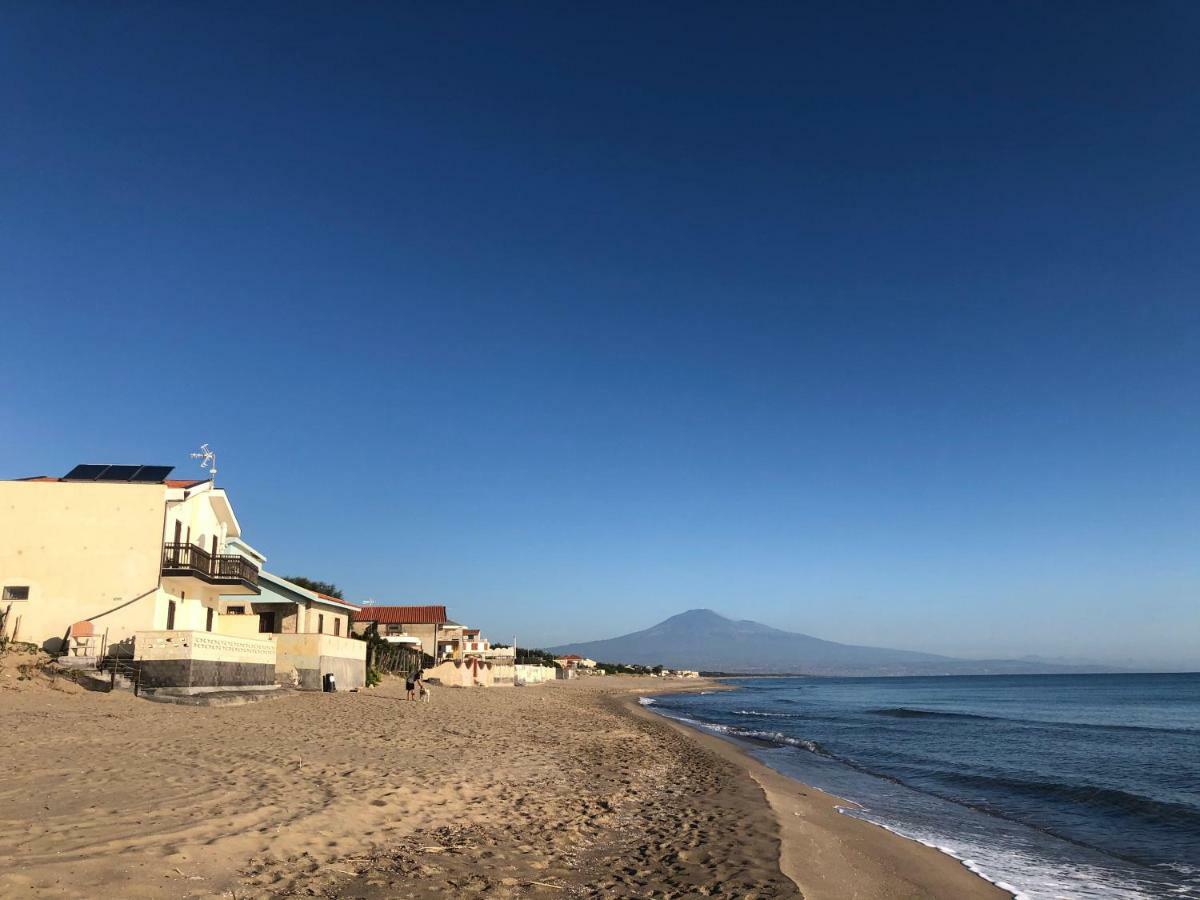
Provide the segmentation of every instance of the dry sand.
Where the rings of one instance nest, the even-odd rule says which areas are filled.
[[[518,897],[800,897],[794,879],[809,897],[1005,897],[943,855],[834,812],[832,799],[771,773],[722,740],[692,733],[635,708],[635,692],[658,692],[668,685],[652,679],[595,679],[515,689],[434,689],[432,704],[407,703],[397,681],[362,693],[297,694],[237,707],[193,708],[155,704],[124,694],[84,693],[0,682],[0,889],[1,897],[237,897],[314,896],[347,898]]]

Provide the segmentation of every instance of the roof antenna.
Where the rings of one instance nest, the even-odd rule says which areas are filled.
[[[202,460],[200,464],[202,469],[208,470],[210,482],[215,482],[215,475],[217,474],[216,459],[216,453],[210,449],[208,443],[203,443],[200,448],[200,452],[191,452],[190,457],[194,459],[198,459]]]

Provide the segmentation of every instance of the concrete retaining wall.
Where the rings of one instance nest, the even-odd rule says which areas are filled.
[[[300,689],[321,690],[324,674],[333,674],[338,690],[365,687],[367,645],[365,641],[325,634],[309,633],[305,634],[278,634],[273,636],[277,649],[274,677],[286,683],[290,681],[292,670],[296,672]]]
[[[276,648],[273,641],[232,636],[209,632],[175,631],[137,632],[134,644],[134,657],[139,669],[139,683],[144,688],[176,690],[181,693],[197,693],[215,690],[250,688],[261,689],[275,686]]]

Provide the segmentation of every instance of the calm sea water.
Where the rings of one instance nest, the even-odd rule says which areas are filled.
[[[857,679],[730,679],[738,691],[654,697],[652,709],[754,744],[753,753],[773,768],[861,805],[847,812],[948,852],[1023,898],[1200,898],[1200,674],[1160,675],[1001,676]]]

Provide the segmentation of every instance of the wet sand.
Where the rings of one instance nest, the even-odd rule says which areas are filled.
[[[83,694],[40,687],[0,688],[0,896],[157,898],[318,896],[343,898],[526,897],[676,897],[783,898],[805,897],[1005,897],[947,857],[833,811],[833,800],[768,771],[724,741],[689,731],[636,708],[636,695],[682,686],[651,679],[597,679],[513,689],[434,689],[432,704],[408,703],[397,681],[365,693],[303,694],[237,707],[191,708],[153,704],[126,694]]]

